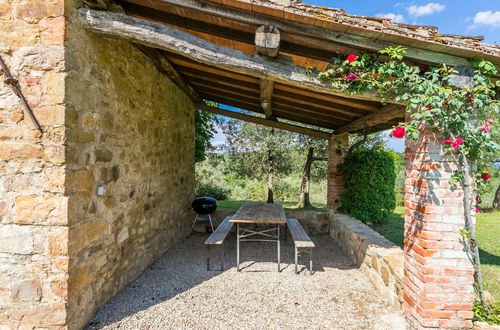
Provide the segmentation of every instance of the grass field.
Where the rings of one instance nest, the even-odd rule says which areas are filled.
[[[485,210],[477,215],[477,233],[480,249],[480,255],[483,273],[485,289],[489,291],[493,296],[495,300],[500,300],[500,211]],[[403,217],[404,211],[404,207],[397,207],[395,211],[384,225],[372,226],[373,229],[381,234],[391,241],[402,247],[403,245],[403,235],[404,221]],[[239,201],[227,200],[225,201],[219,201],[219,205],[218,210],[237,210],[245,201]],[[295,202],[276,202],[283,205],[287,209],[297,209]],[[314,209],[319,210],[325,210],[327,205],[313,202]]]

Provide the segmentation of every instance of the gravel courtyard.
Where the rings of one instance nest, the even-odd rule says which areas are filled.
[[[230,234],[225,243],[226,254],[224,271],[206,271],[205,247],[203,243],[207,236],[196,233],[191,238],[182,240],[98,311],[91,321],[88,329],[234,329],[238,328],[279,329],[301,328],[308,329],[404,329],[404,319],[401,313],[395,311],[384,302],[367,279],[341,252],[330,237],[312,237],[316,245],[314,272],[312,276],[304,268],[299,275],[294,274],[293,257],[293,243],[282,243],[283,272],[277,273],[275,244],[247,242],[241,245],[242,271],[237,274],[235,264],[235,236]],[[218,249],[213,247],[213,266],[218,267]],[[308,260],[305,254],[303,264]]]

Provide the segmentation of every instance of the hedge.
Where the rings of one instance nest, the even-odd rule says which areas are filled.
[[[394,152],[380,148],[376,149],[358,148],[347,154],[344,163],[338,166],[343,173],[344,179],[344,192],[341,196],[342,207],[338,210],[347,213],[360,220],[366,223],[369,222],[375,224],[385,221],[394,210],[396,206],[396,199],[394,190],[396,177],[395,162]]]

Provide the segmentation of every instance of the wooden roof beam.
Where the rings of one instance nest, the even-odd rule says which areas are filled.
[[[334,134],[340,134],[346,132],[355,132],[381,124],[385,123],[393,119],[402,117],[402,115],[404,116],[405,109],[403,106],[399,105],[390,104],[383,107],[379,110],[363,117],[357,119],[343,126],[336,129]]]
[[[82,23],[84,28],[93,32],[111,37],[145,45],[150,47],[163,49],[173,53],[178,54],[200,63],[255,77],[260,78],[326,94],[376,101],[381,101],[374,90],[359,94],[352,97],[339,89],[333,87],[328,83],[307,75],[306,70],[286,61],[270,61],[258,56],[252,56],[234,49],[217,45],[175,28],[158,23],[132,17],[124,14],[80,8],[78,12],[78,17]]]
[[[289,131],[310,136],[323,139],[329,139],[331,135],[330,133],[321,131],[299,126],[267,119],[227,110],[202,104],[196,104],[195,106],[199,109],[216,114],[232,118],[254,123],[275,128]]]
[[[359,48],[362,50],[378,51],[385,48],[397,46],[398,43],[368,36],[360,35],[349,32],[349,30],[341,32],[330,29],[278,18],[253,12],[251,12],[228,6],[221,5],[202,0],[156,0],[157,4],[147,3],[160,10],[162,6],[167,4],[199,11],[205,14],[214,15],[228,19],[236,20],[244,23],[261,25],[266,24],[271,24],[277,27],[281,32],[310,37],[316,39],[323,39],[318,42],[329,42]],[[438,65],[444,63],[455,66],[460,65],[468,66],[469,64],[466,58],[427,49],[408,46],[404,45],[407,49],[406,57],[418,61]],[[135,3],[144,4],[145,0],[126,0]]]

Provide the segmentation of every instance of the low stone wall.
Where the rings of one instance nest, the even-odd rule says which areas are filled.
[[[305,210],[285,210],[286,216],[289,218],[297,218],[306,231],[310,235],[325,235],[329,234],[329,230],[330,222],[328,213],[326,211],[322,212],[321,211]],[[217,211],[212,215],[212,219],[214,222],[214,226],[218,225],[226,216],[232,215],[237,211],[232,210],[230,211]],[[199,223],[196,227],[196,231],[203,231],[205,226]],[[193,220],[196,215],[193,211]]]
[[[332,211],[330,215],[330,235],[352,260],[367,276],[376,288],[391,305],[399,310],[402,310],[403,304],[403,274],[404,254],[401,248],[400,248],[358,220],[343,214],[336,213]]]

